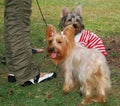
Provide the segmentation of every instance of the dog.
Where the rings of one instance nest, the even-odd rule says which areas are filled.
[[[55,65],[60,65],[64,73],[64,81],[63,90],[65,94],[69,92],[77,87],[81,87],[80,89],[84,97],[80,104],[89,104],[93,102],[98,102],[102,103],[107,101],[108,90],[109,91],[111,87],[110,75],[110,71],[105,57],[99,50],[95,49],[89,49],[85,47],[79,43],[75,43],[74,38],[75,30],[72,25],[70,25],[66,26],[62,32],[58,33],[56,31],[55,27],[52,25],[48,25],[46,29],[46,33],[47,49],[49,56]]]
[[[103,43],[102,39],[92,32],[88,30],[85,29],[85,25],[83,24],[82,13],[82,9],[81,5],[78,5],[73,12],[70,12],[68,8],[66,7],[62,8],[60,20],[59,25],[60,29],[62,30],[68,25],[73,25],[75,29],[75,42],[79,42],[83,44],[85,47],[90,48],[96,48],[102,52],[102,54],[106,56],[107,54],[106,49]]]
[[[69,11],[70,10],[66,7],[63,7],[61,12],[59,26],[62,31],[67,25],[73,25],[75,29],[75,34],[76,34],[82,31],[85,27],[83,23],[82,14],[82,9],[81,5],[78,5],[73,12]]]

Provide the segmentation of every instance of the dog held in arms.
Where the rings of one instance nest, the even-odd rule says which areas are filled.
[[[75,39],[74,37],[75,42],[79,42],[85,46],[85,47],[90,48],[96,48],[101,51],[103,55],[107,55],[107,53],[104,45],[102,39],[92,32],[88,30],[86,30],[84,25],[83,23],[82,14],[82,10],[81,5],[78,5],[73,12],[70,12],[68,8],[66,7],[62,8],[61,15],[61,17],[59,25],[61,30],[62,30],[68,25],[73,25],[75,29]]]
[[[46,29],[46,40],[48,45],[47,50],[49,55],[51,59],[55,65],[60,65],[64,73],[64,82],[63,89],[64,93],[67,93],[77,87],[75,86],[81,87],[80,89],[84,97],[84,98],[81,103],[82,104],[89,104],[93,102],[98,102],[103,103],[101,102],[106,102],[109,89],[111,88],[110,73],[110,71],[105,57],[99,50],[92,48],[94,49],[89,49],[79,43],[75,43],[74,40],[74,36],[75,30],[72,25],[70,25],[66,26],[62,32],[58,33],[56,31],[55,27],[52,25],[48,25]]]

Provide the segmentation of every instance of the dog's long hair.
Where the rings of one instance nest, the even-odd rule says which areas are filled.
[[[48,46],[47,50],[49,55],[51,59],[56,65],[59,64],[61,65],[62,69],[64,72],[64,84],[63,89],[64,93],[67,93],[73,89],[76,88],[76,84],[77,86],[81,86],[81,91],[84,96],[84,100],[80,103],[84,104],[88,104],[94,102],[106,102],[108,92],[111,86],[110,75],[110,71],[105,57],[99,50],[95,49],[89,49],[85,47],[79,43],[74,43],[74,38],[75,30],[72,25],[68,25],[68,26],[64,28],[63,32],[57,33],[55,29],[52,25],[48,25],[46,31],[46,38]]]

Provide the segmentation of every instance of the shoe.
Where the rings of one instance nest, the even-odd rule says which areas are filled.
[[[25,84],[20,85],[23,87],[28,86],[34,84],[35,84],[33,79],[30,80],[23,83]],[[32,80],[32,81],[31,82],[31,80]]]
[[[20,85],[23,87],[28,86],[34,84],[40,83],[51,79],[54,78],[58,77],[56,76],[58,75],[54,72],[50,73],[44,73],[44,74],[41,78],[40,75],[37,75],[35,81],[34,79],[30,79],[29,81],[24,82],[24,84]]]
[[[15,78],[14,74],[9,74],[7,78],[8,82],[12,83],[15,82],[16,82],[16,78]]]
[[[57,76],[58,75],[54,72],[52,73],[44,73],[46,74],[42,77],[39,77],[38,81],[36,82],[38,83],[45,82],[43,81],[49,80],[53,78],[56,78]]]

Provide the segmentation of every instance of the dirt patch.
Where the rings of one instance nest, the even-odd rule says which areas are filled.
[[[103,40],[105,44],[107,51],[108,55],[107,53],[107,59],[110,66],[110,68],[114,68],[118,70],[120,70],[120,35],[115,35],[117,36],[112,36],[108,37],[108,36],[103,38]]]
[[[117,36],[104,37],[103,40],[105,44],[107,51],[107,58],[111,72],[111,77],[112,85],[111,94],[113,97],[114,95],[117,101],[119,100],[116,98],[120,98],[120,88],[119,90],[120,82],[120,35],[115,35]]]

